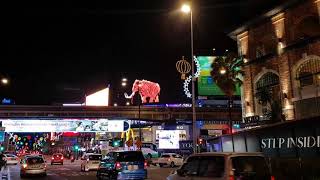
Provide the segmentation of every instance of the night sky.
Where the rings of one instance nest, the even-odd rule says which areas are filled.
[[[183,102],[187,100],[182,91],[182,82],[180,78],[180,74],[176,71],[175,64],[183,56],[190,57],[190,24],[189,17],[178,11],[183,1],[173,0],[140,0],[138,1],[102,1],[81,3],[77,1],[66,1],[62,3],[42,1],[37,2],[33,1],[15,2],[2,7],[1,14],[1,33],[0,74],[10,78],[10,85],[6,87],[0,86],[0,97],[13,98],[18,105],[26,104],[47,105],[57,102],[63,102],[80,101],[85,94],[89,94],[110,84],[113,98],[117,94],[122,93],[120,79],[125,76],[132,82],[137,78],[158,82],[161,87],[160,101],[166,103]],[[227,49],[236,52],[236,42],[226,36],[229,31],[248,20],[264,12],[280,2],[277,0],[249,0],[245,1],[235,0],[199,0],[194,2],[194,51],[196,55],[212,55],[212,49],[216,47],[216,54],[222,54]],[[129,86],[127,92],[131,92]]]

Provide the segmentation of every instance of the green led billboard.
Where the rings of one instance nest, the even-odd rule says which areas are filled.
[[[221,90],[215,83],[210,74],[210,73],[212,70],[211,65],[215,58],[214,56],[198,56],[197,58],[200,64],[201,70],[200,75],[198,78],[198,95],[203,96],[223,96],[225,95]],[[238,87],[237,86],[235,95],[240,95],[240,87]]]

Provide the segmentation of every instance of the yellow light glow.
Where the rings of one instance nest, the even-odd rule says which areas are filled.
[[[126,105],[129,106],[130,104],[130,102],[126,102]]]
[[[2,84],[8,84],[8,82],[9,82],[7,78],[2,78],[1,80]]]
[[[183,6],[182,4],[181,11],[185,13],[190,13],[191,11],[191,7],[189,5],[185,4]]]
[[[86,97],[86,106],[108,106],[109,96],[109,88],[105,88],[105,89],[99,91]]]
[[[220,74],[224,75],[226,73],[226,69],[223,67],[222,66],[219,70]]]

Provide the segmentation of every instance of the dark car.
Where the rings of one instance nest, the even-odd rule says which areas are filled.
[[[100,179],[143,179],[147,178],[147,163],[141,151],[120,151],[118,152],[110,152],[101,162],[99,168],[97,172],[97,178]]]
[[[64,159],[63,154],[59,153],[54,153],[52,156],[51,161],[51,165],[55,164],[56,163],[63,165]]]

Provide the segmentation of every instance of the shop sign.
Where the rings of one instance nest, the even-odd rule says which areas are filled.
[[[179,148],[182,149],[193,149],[193,142],[190,140],[186,141],[179,141]]]
[[[316,147],[319,148],[320,146],[320,136],[304,136],[302,137],[287,137],[271,138],[267,138],[261,139],[261,148],[266,149],[285,148],[312,148]]]

